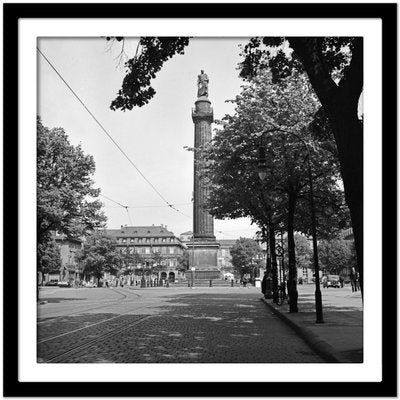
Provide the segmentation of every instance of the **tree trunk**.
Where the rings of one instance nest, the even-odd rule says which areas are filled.
[[[288,250],[289,274],[288,289],[290,305],[290,313],[298,312],[298,302],[297,279],[297,274],[295,254],[294,226],[294,217],[296,201],[296,196],[293,194],[289,194],[288,221],[287,233],[288,235]]]
[[[346,202],[350,210],[357,257],[358,270],[360,277],[360,282],[361,292],[363,292],[363,150],[363,128],[361,123],[356,116],[345,107],[341,107],[341,118],[336,118],[332,124],[332,129],[334,133],[339,155],[342,176],[344,184]],[[361,151],[354,151],[354,149],[361,149]]]
[[[362,124],[358,119],[358,104],[363,86],[363,41],[362,37],[354,39],[351,63],[344,71],[344,75],[338,87],[332,80],[323,56],[320,50],[320,38],[299,38],[289,38],[291,45],[297,55],[301,60],[313,87],[329,119],[336,143],[341,167],[341,173],[344,185],[346,202],[350,210],[356,249],[361,290],[363,293],[363,131]]]
[[[275,232],[274,225],[270,223],[269,228],[269,241],[270,247],[271,261],[272,279],[273,301],[274,303],[278,303],[278,273],[277,268],[276,245]]]

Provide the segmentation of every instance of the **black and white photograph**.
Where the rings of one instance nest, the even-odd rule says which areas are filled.
[[[20,132],[24,132],[18,154],[22,173],[19,178],[20,218],[28,228],[26,253],[19,243],[19,332],[19,374],[29,382],[96,382],[176,383],[181,382],[249,383],[382,382],[382,331],[382,297],[383,281],[390,285],[390,277],[382,273],[382,159],[381,82],[370,77],[380,77],[381,25],[353,19],[340,22],[313,20],[308,28],[298,20],[271,19],[266,30],[261,19],[247,20],[246,30],[233,20],[182,19],[173,25],[157,14],[159,20],[133,19],[48,19],[36,26],[28,18],[20,27],[21,59],[34,61],[36,80],[26,85],[33,72],[20,74]],[[35,107],[29,102],[29,118],[21,118],[25,90],[34,93]]]
[[[363,39],[359,37],[254,38],[108,37],[100,38],[38,38],[38,112],[37,129],[38,291],[37,358],[42,363],[363,363],[363,357],[362,254],[362,225]]]

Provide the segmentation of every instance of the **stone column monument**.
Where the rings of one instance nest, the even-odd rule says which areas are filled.
[[[219,246],[214,235],[214,223],[213,218],[209,213],[205,207],[205,200],[208,195],[209,189],[200,177],[201,167],[198,162],[202,156],[201,151],[195,149],[194,156],[194,182],[193,227],[193,239],[189,246],[189,263],[190,269],[195,266],[195,273],[196,279],[214,279],[218,278],[220,274],[217,264],[217,253]],[[207,144],[211,141],[211,125],[213,121],[213,111],[211,107],[211,103],[208,97],[209,91],[208,86],[209,80],[203,69],[198,77],[198,97],[195,103],[195,107],[192,111],[192,118],[195,126],[194,139],[194,146],[196,149],[200,146]]]

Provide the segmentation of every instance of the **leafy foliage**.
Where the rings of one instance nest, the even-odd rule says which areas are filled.
[[[77,259],[81,264],[83,268],[83,273],[86,275],[92,275],[100,279],[106,271],[114,274],[118,272],[122,265],[123,258],[117,248],[117,242],[113,239],[105,235],[101,232],[97,231],[92,233],[87,239],[82,250],[77,255]]]
[[[253,272],[252,268],[257,265],[259,266],[261,262],[260,259],[262,255],[262,250],[256,241],[246,238],[239,238],[233,246],[230,251],[232,258],[232,264],[241,277],[245,274]]]
[[[74,146],[69,143],[67,135],[62,128],[48,129],[42,125],[39,117],[37,123],[37,217],[38,243],[44,245],[49,239],[51,231],[58,231],[69,236],[79,236],[104,225],[106,218],[101,209],[102,204],[99,200],[89,201],[90,198],[96,198],[101,190],[93,188],[93,182],[91,178],[95,170],[95,164],[92,156],[85,155],[80,146]]]
[[[58,272],[61,267],[61,261],[60,248],[54,240],[50,240],[38,244],[37,254],[38,264],[38,270],[45,274],[45,273],[49,273],[54,271]]]
[[[178,256],[178,270],[184,272],[188,270],[189,266],[189,251],[185,250],[184,249],[183,253]]]
[[[322,241],[318,244],[319,258],[321,265],[321,267],[327,271],[327,273],[336,274],[342,274],[348,268],[352,267],[356,265],[356,256],[354,246],[354,242],[341,239],[335,239],[328,241]]]
[[[297,268],[313,268],[313,259],[312,248],[310,242],[304,235],[295,232],[294,236],[296,252],[296,264]],[[288,265],[288,247],[287,236],[284,240],[284,261],[285,265]]]
[[[294,38],[274,37],[256,37],[250,39],[249,43],[245,46],[242,52],[244,59],[240,66],[241,69],[240,76],[245,79],[250,79],[258,75],[263,69],[268,69],[272,72],[274,83],[286,78],[291,75],[294,69],[300,72],[305,71],[301,60],[291,46],[291,44]],[[339,81],[343,77],[351,59],[351,52],[354,46],[354,38],[348,37],[321,37],[317,38],[308,38],[316,41],[318,50],[323,58],[330,75],[334,81]]]
[[[123,80],[122,87],[118,92],[118,96],[112,102],[110,108],[113,110],[121,109],[123,111],[130,110],[135,106],[141,107],[149,102],[156,92],[150,84],[152,79],[156,78],[156,73],[159,72],[165,62],[175,54],[184,54],[184,48],[189,44],[189,38],[185,37],[141,37],[139,42],[137,54],[125,63],[126,74]]]
[[[297,230],[310,233],[310,221],[308,197],[308,174],[304,160],[307,154],[304,144],[290,132],[295,132],[309,143],[313,170],[316,201],[321,209],[330,206],[336,215],[344,206],[343,192],[337,184],[338,176],[338,160],[331,151],[325,149],[326,141],[313,141],[307,129],[320,105],[305,76],[297,72],[277,85],[272,82],[272,77],[265,74],[252,80],[234,100],[236,112],[234,116],[226,115],[221,122],[211,146],[204,150],[206,161],[204,167],[204,175],[210,185],[208,207],[211,213],[218,218],[228,218],[249,217],[261,227],[267,225],[272,221],[281,225],[286,220],[288,196],[292,192],[304,206],[300,208],[297,214]],[[257,174],[258,156],[257,149],[261,146],[266,150],[268,176],[262,184]],[[329,220],[322,221],[332,229],[332,214]]]

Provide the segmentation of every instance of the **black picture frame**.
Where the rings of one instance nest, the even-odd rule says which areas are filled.
[[[397,4],[303,4],[299,3],[249,4],[149,4],[65,4],[27,4],[9,3],[3,5],[4,39],[3,45],[4,85],[3,103],[4,119],[4,141],[3,160],[4,182],[3,271],[4,286],[3,301],[4,328],[3,337],[3,387],[5,397],[59,397],[195,397],[221,396],[228,397],[305,397],[312,396],[351,397],[380,397],[397,395],[397,327],[396,285],[397,277],[395,254],[397,234],[394,228],[397,212],[396,180],[397,140],[396,136],[397,118]],[[383,286],[382,291],[383,317],[382,382],[239,382],[150,382],[127,383],[105,382],[19,382],[18,377],[18,287],[13,283],[18,281],[18,245],[16,228],[21,222],[18,216],[18,116],[18,92],[20,88],[18,82],[18,19],[23,18],[44,18],[48,19],[67,18],[125,18],[130,15],[140,18],[260,18],[264,16],[270,18],[378,18],[382,20],[382,55],[383,77],[382,87],[383,177],[383,204],[382,227],[383,237],[375,238],[382,241],[383,266],[382,277]]]

